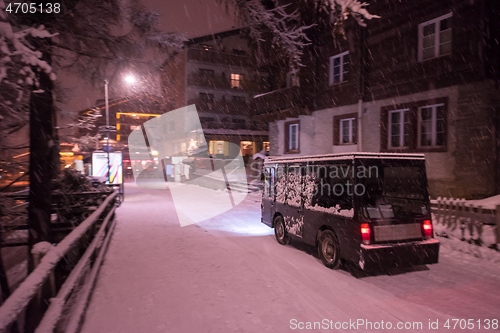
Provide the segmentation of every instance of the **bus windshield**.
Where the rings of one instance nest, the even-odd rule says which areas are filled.
[[[377,167],[377,172],[367,177],[357,178],[357,182],[364,185],[364,192],[360,197],[361,208],[363,215],[369,218],[383,218],[425,217],[429,215],[429,210],[425,178],[425,169],[417,165],[381,165]]]

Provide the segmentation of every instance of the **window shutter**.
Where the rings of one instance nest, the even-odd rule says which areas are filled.
[[[340,133],[340,123],[341,119],[339,119],[336,117],[334,117],[333,122],[333,145],[339,145],[340,141],[340,137],[339,139]]]
[[[329,84],[330,86],[333,85],[333,57],[330,57],[329,66]]]
[[[381,140],[380,141],[381,151],[386,151],[388,148],[388,128],[389,114],[388,109],[382,107],[381,112],[381,121],[380,125],[381,137],[380,135]]]
[[[296,150],[297,152],[300,151],[300,122],[295,123],[297,124],[296,141]]]
[[[353,134],[352,132],[353,140],[353,144],[357,144],[358,124],[358,119],[356,116],[352,122],[352,128]]]
[[[284,151],[287,152],[290,150],[289,147],[290,141],[289,143],[290,129],[290,124],[285,123],[285,129],[284,131],[285,135],[284,139],[285,144]]]

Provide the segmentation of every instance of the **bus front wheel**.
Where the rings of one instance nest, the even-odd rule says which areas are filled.
[[[289,243],[290,237],[287,232],[285,224],[282,216],[278,216],[275,218],[274,225],[275,235],[276,239],[280,244],[285,245]]]
[[[331,269],[337,269],[340,265],[340,256],[339,245],[336,237],[334,233],[330,230],[325,230],[319,235],[318,240],[318,254],[321,260],[325,266]]]

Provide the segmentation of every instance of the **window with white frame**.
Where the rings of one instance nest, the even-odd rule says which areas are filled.
[[[231,88],[237,89],[241,89],[242,88],[242,84],[244,77],[244,75],[242,74],[238,74],[232,73],[231,76]]]
[[[393,148],[404,148],[409,146],[409,142],[411,125],[409,117],[409,109],[404,109],[402,110],[395,110],[389,112],[389,122],[388,126],[389,130],[388,141],[388,147]]]
[[[444,108],[444,104],[439,104],[435,105],[432,105],[419,108],[419,136],[418,145],[421,147],[440,147],[444,145],[445,129]]]
[[[294,150],[298,150],[298,139],[299,131],[298,124],[293,124],[289,125],[289,141],[288,139],[289,145],[288,150],[292,151]]]
[[[342,144],[354,144],[355,142],[356,130],[356,119],[354,118],[345,118],[347,119],[342,119],[340,120],[339,129],[339,136],[340,134],[339,142]]]
[[[330,63],[329,84],[332,85],[337,84],[342,82],[347,81],[350,69],[349,62],[349,51],[347,51],[331,57],[330,58]]]
[[[419,41],[418,58],[420,62],[448,54],[452,53],[452,12],[435,19],[419,24],[418,29],[419,36],[418,41]]]

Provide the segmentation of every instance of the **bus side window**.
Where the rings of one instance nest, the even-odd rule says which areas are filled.
[[[341,210],[349,210],[354,207],[352,203],[353,197],[353,190],[354,192],[353,182],[350,178],[344,179],[346,178],[332,178],[330,183],[332,187],[332,192],[333,206],[339,205]]]
[[[271,179],[270,178],[270,168],[265,168],[265,178],[264,193],[264,197],[268,198],[270,193],[270,183]]]
[[[275,170],[274,168],[270,168],[270,173],[269,190],[269,198],[270,198],[274,199],[275,193]]]
[[[274,198],[275,192],[275,169],[273,168],[266,168],[265,171],[265,180],[264,193],[264,197],[269,198]]]
[[[339,206],[341,210],[353,208],[352,200],[353,190],[353,182],[348,174],[344,175],[345,170],[349,170],[347,165],[337,165],[326,167],[329,172],[325,172],[321,169],[318,169],[318,175],[321,176],[316,179],[316,185],[315,194],[312,199],[311,206],[317,205],[321,207],[328,208]],[[332,170],[336,170],[341,172],[332,172]]]

